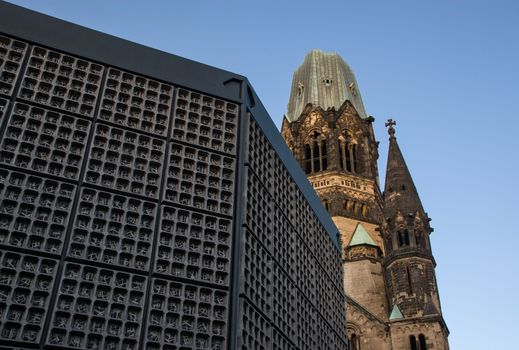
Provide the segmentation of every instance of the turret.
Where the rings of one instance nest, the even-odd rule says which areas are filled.
[[[422,204],[412,178],[398,144],[395,135],[395,122],[390,119],[386,124],[390,136],[384,197],[384,221],[382,225],[382,229],[386,251],[384,262],[386,273],[389,301],[392,312],[389,319],[395,320],[433,315],[440,315],[440,306],[434,270],[435,264],[430,248],[429,235],[432,231],[429,225],[429,219],[423,208]]]
[[[377,164],[378,152],[372,125],[374,118],[367,116],[364,107],[354,74],[350,68],[338,54],[313,50],[306,56],[302,65],[295,71],[286,115],[283,121],[281,132],[288,146],[314,186],[331,215],[351,218],[376,223],[381,217],[381,194],[379,189]]]
[[[352,261],[367,259],[373,262],[380,262],[381,256],[381,249],[374,241],[366,230],[363,225],[359,223],[356,228],[352,237],[349,243],[346,248],[346,255],[345,259]]]
[[[432,231],[427,214],[424,210],[420,199],[412,178],[398,144],[395,136],[394,121],[390,119],[386,124],[390,135],[389,142],[389,147],[385,185],[385,190],[383,195],[384,205],[384,215],[385,221],[383,225],[387,259],[400,254],[410,254],[423,256],[432,259],[432,255],[429,240],[429,235]]]
[[[347,295],[357,302],[364,306],[367,310],[381,319],[385,319],[387,311],[387,301],[384,286],[384,281],[382,269],[382,250],[365,227],[369,227],[370,231],[375,232],[372,225],[357,223],[352,236],[349,242],[344,242],[346,247],[343,256],[344,264],[345,290]]]

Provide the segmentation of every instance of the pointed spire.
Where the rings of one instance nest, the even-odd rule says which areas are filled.
[[[389,319],[390,321],[404,318],[398,306],[395,304],[389,317]]]
[[[358,224],[350,242],[348,245],[348,247],[359,245],[366,245],[377,246],[377,245],[373,240],[369,234],[365,229],[359,222]]]
[[[397,123],[390,118],[386,124],[390,138],[386,175],[384,196],[385,206],[385,215],[391,217],[396,214],[399,209],[405,216],[411,213],[415,214],[418,211],[423,212],[423,208],[412,178],[400,149],[396,140],[394,127]]]

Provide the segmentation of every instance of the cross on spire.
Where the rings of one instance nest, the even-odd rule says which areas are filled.
[[[396,121],[395,121],[392,119],[388,119],[386,123],[385,124],[386,127],[388,127],[388,132],[390,136],[390,138],[394,138],[395,131],[394,126],[396,125]]]

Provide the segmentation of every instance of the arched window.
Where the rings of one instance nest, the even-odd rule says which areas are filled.
[[[420,350],[427,350],[426,342],[425,340],[425,336],[422,334],[420,334],[419,337]]]
[[[353,215],[355,215],[356,202],[350,199],[346,199],[344,203],[344,208],[348,214]]]
[[[319,154],[320,156],[320,146],[318,142],[317,141],[313,141],[311,151],[312,149],[312,163],[313,161],[312,168],[312,172],[316,172],[321,170],[321,168],[320,163],[321,165]]]
[[[311,145],[307,144],[305,146],[305,173],[309,174],[310,173],[312,172],[311,155],[311,151],[310,146]]]
[[[409,233],[407,229],[406,230],[397,232],[398,240],[399,247],[408,246],[409,246],[410,242],[409,237]]]
[[[360,350],[360,340],[354,332],[351,336],[350,341],[350,350]]]
[[[322,141],[321,150],[321,156],[322,166],[322,170],[326,170],[327,168],[327,147],[326,140],[324,140]]]
[[[318,172],[327,169],[327,147],[326,140],[316,131],[311,133],[309,142],[305,146],[305,151],[304,168],[306,173],[309,174],[314,172]]]
[[[368,214],[368,206],[366,204],[362,204],[362,210],[361,208],[362,216],[365,218],[367,218]]]
[[[298,83],[298,98],[302,98],[304,93],[304,85],[299,82]]]
[[[326,210],[329,211],[330,207],[328,200],[324,199],[326,200],[323,200],[323,204]]]
[[[411,335],[409,339],[410,339],[410,344],[411,350],[418,350],[417,346],[416,337],[413,335]]]
[[[360,205],[361,207],[360,203],[356,202],[354,202],[353,211],[353,215],[357,217],[358,215],[359,217]]]
[[[356,173],[358,170],[357,145],[348,131],[344,130],[339,138],[339,143],[338,145],[339,149],[339,153],[340,163],[341,169],[345,170],[349,172]]]

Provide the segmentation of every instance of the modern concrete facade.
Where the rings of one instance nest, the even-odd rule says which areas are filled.
[[[0,2],[0,349],[180,350],[189,349],[347,349],[341,262],[337,229],[287,148],[247,78]]]

